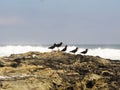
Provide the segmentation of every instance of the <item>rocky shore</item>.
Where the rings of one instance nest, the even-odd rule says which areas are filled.
[[[0,90],[120,90],[120,61],[118,60],[109,60],[96,56],[97,57],[92,56],[82,55],[75,55],[58,51],[56,52],[49,52],[45,53],[35,52],[30,52],[22,54],[13,54],[8,57],[1,57],[0,60]]]

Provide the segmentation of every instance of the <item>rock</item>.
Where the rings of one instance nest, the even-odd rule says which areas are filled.
[[[7,90],[119,90],[120,88],[120,61],[118,60],[109,60],[102,58],[98,56],[97,57],[84,55],[75,55],[58,51],[59,52],[49,52],[45,53],[35,52],[29,52],[21,54],[13,54],[8,57],[4,57],[0,58],[0,88]]]
[[[0,81],[0,88],[4,87],[3,86],[2,81]]]

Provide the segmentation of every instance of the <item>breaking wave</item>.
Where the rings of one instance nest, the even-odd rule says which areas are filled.
[[[47,52],[51,52],[53,50],[48,49],[48,46],[28,46],[30,45],[25,46],[19,45],[16,46],[10,45],[6,46],[0,46],[0,56],[9,56],[11,54],[16,54],[23,53],[31,51]],[[120,60],[120,49],[105,48],[91,48],[93,49],[89,49],[88,53],[85,55],[99,56],[103,58],[105,58],[115,60]],[[76,48],[75,46],[69,46],[66,52],[66,53],[70,53],[68,52]],[[80,54],[80,52],[85,50],[87,48],[79,48],[77,52],[76,53],[76,54]],[[61,47],[60,50],[64,48],[62,47]],[[57,48],[53,49],[56,50],[57,50]]]

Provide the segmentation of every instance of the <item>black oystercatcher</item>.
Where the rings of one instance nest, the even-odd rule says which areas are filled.
[[[69,52],[76,53],[78,49],[78,48],[79,47],[75,47],[77,48]]]
[[[81,52],[82,54],[86,54],[88,51],[88,49],[86,49],[86,50]]]
[[[61,42],[57,44],[56,43],[56,47],[58,47],[62,46],[63,43]]]
[[[67,45],[65,45],[65,47],[60,51],[66,51],[67,49]]]
[[[62,46],[63,43],[61,42],[55,45],[58,49],[59,51],[59,47]]]
[[[55,42],[52,46],[48,47],[50,49],[54,49],[56,45],[56,44]]]

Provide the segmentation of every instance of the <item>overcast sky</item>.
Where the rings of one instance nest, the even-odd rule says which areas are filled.
[[[0,0],[0,44],[46,44],[63,41],[64,43],[79,44],[120,44],[120,0]]]

